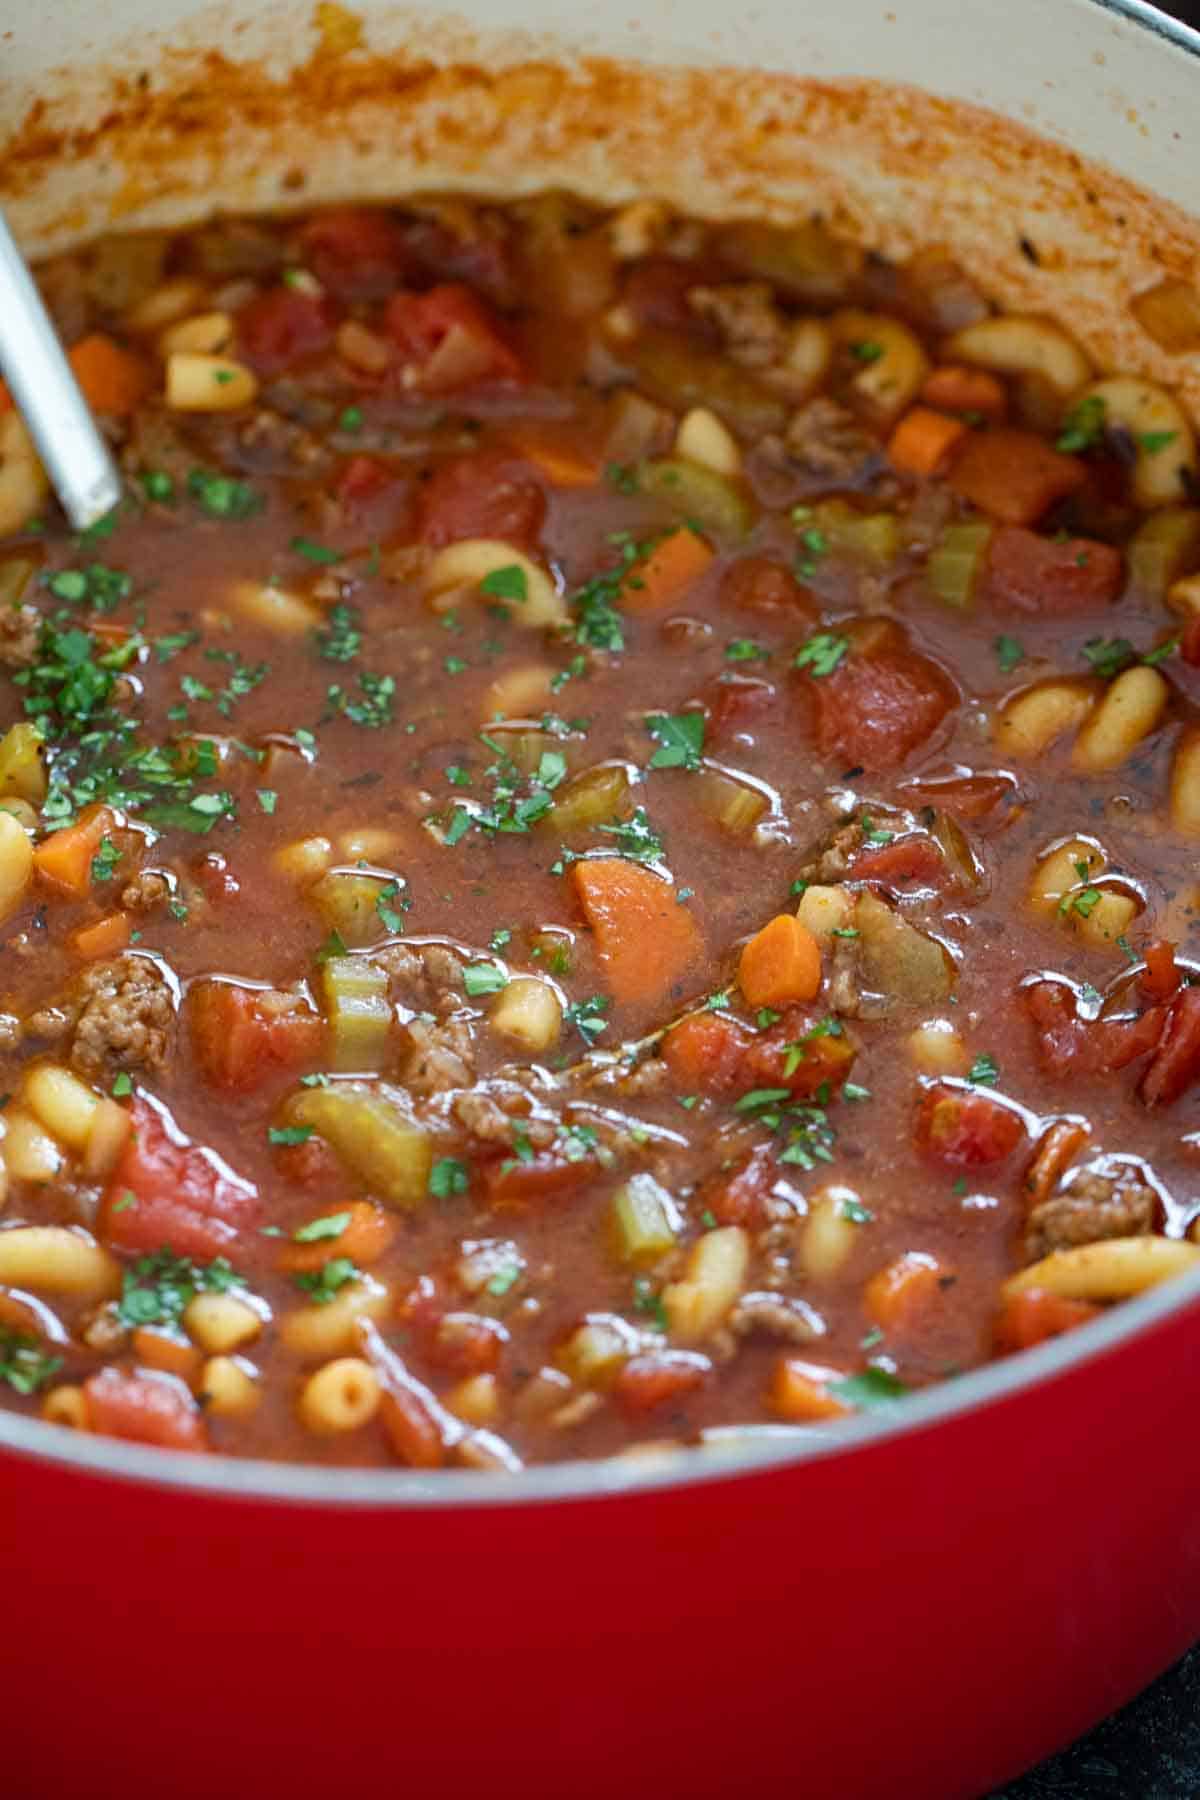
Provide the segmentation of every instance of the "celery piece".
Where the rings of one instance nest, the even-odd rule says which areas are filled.
[[[994,527],[982,520],[948,525],[940,535],[929,555],[927,566],[927,579],[935,595],[943,604],[962,610],[969,609],[973,604],[976,590],[986,559]]]
[[[811,514],[808,524],[810,529],[821,534],[829,553],[860,559],[881,567],[890,565],[900,553],[901,535],[899,517],[891,512],[862,513],[856,510],[842,499],[819,501],[805,512]]]
[[[541,823],[551,833],[563,836],[611,822],[628,809],[630,783],[626,768],[618,763],[596,765],[581,773],[558,791],[553,805],[543,816]]]
[[[625,1262],[636,1264],[652,1263],[676,1245],[682,1221],[671,1195],[649,1173],[637,1172],[613,1194],[611,1205],[618,1254]]]
[[[1143,520],[1128,543],[1126,554],[1130,585],[1145,595],[1161,598],[1173,582],[1193,565],[1200,547],[1200,508],[1169,506],[1158,509]]]
[[[681,457],[653,459],[638,466],[638,481],[641,491],[665,502],[685,520],[720,537],[739,541],[746,536],[753,522],[751,506],[736,482],[710,469]]]
[[[434,1150],[433,1135],[415,1120],[406,1095],[388,1087],[333,1082],[328,1086],[305,1089],[292,1096],[284,1110],[289,1124],[311,1127],[331,1148],[348,1171],[376,1198],[408,1211],[426,1205]]]
[[[710,769],[702,772],[696,783],[696,793],[701,809],[724,830],[735,836],[746,836],[752,832],[768,808],[767,798],[755,788],[720,771]]]
[[[388,976],[383,969],[363,958],[331,956],[322,965],[320,977],[325,1008],[332,1029],[332,1060],[337,1070],[369,1070],[382,1067],[392,1021],[392,1010],[388,997]]]

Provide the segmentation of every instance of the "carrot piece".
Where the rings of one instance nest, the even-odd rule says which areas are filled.
[[[745,998],[752,1007],[783,1007],[795,1002],[813,999],[819,991],[822,977],[820,948],[814,935],[795,915],[785,913],[776,916],[757,932],[743,948],[739,964],[739,983]]]
[[[386,1251],[395,1235],[395,1224],[381,1208],[367,1201],[356,1201],[342,1208],[324,1212],[317,1217],[334,1219],[346,1215],[346,1222],[338,1233],[310,1242],[289,1242],[281,1250],[277,1264],[282,1271],[294,1273],[318,1271],[330,1257],[347,1257],[358,1267],[365,1267],[378,1260]]]
[[[189,1383],[199,1374],[204,1358],[196,1346],[164,1332],[148,1327],[137,1327],[132,1334],[131,1347],[139,1363],[151,1368],[174,1375]]]
[[[699,958],[703,949],[702,935],[685,906],[678,904],[675,889],[645,868],[617,858],[583,859],[572,866],[571,874],[580,903],[591,930],[613,994],[619,1002],[638,1004],[670,998],[687,971]]]
[[[80,898],[86,897],[90,889],[92,860],[100,848],[102,839],[114,829],[114,819],[109,807],[88,808],[74,824],[59,828],[34,850],[34,868],[46,884],[62,894]]]
[[[181,1382],[169,1375],[123,1371],[110,1365],[89,1377],[84,1384],[91,1429],[102,1434],[171,1449],[202,1451],[209,1448],[205,1423],[195,1401]]]
[[[908,1253],[882,1268],[866,1283],[863,1293],[864,1306],[870,1320],[887,1333],[905,1333],[917,1327],[938,1293],[947,1273],[934,1258],[921,1254]]]
[[[712,563],[715,554],[702,537],[689,528],[679,528],[658,542],[647,556],[632,566],[622,582],[621,599],[626,610],[633,612],[655,611],[678,600]]]
[[[977,414],[996,423],[1002,421],[1007,412],[1007,395],[1003,383],[994,375],[988,372],[959,365],[947,365],[935,369],[926,380],[919,397],[930,406],[950,414]]]
[[[128,913],[114,912],[89,925],[78,927],[69,934],[67,941],[73,952],[83,960],[92,960],[119,953],[129,944],[131,932],[131,922]]]
[[[547,440],[533,430],[515,433],[513,437],[514,446],[523,458],[534,465],[552,486],[565,489],[593,487],[599,484],[601,472],[597,463],[572,446]]]
[[[131,414],[144,397],[151,383],[150,372],[141,359],[123,348],[106,334],[95,332],[77,342],[68,353],[68,358],[90,408],[94,411],[118,415]]]
[[[829,1382],[839,1377],[839,1371],[807,1363],[795,1358],[783,1356],[777,1360],[768,1395],[769,1408],[778,1417],[791,1423],[815,1423],[849,1416],[852,1409],[829,1390]]]
[[[941,466],[951,451],[967,433],[968,428],[961,420],[924,406],[915,406],[900,419],[888,441],[887,454],[894,468],[904,473],[919,477],[932,476]]]
[[[749,1033],[732,1019],[710,1011],[702,1011],[688,1015],[666,1033],[661,1043],[661,1054],[678,1088],[684,1092],[720,1092],[732,1088],[743,1075],[742,1064],[752,1040]]]
[[[949,485],[963,498],[1006,525],[1033,526],[1052,505],[1079,489],[1087,479],[1086,467],[1078,458],[1060,453],[1034,432],[1002,427],[969,435],[949,474]]]
[[[1045,1290],[1029,1289],[1006,1300],[997,1318],[994,1335],[997,1349],[1008,1352],[1025,1349],[1070,1330],[1098,1316],[1103,1309],[1092,1303],[1064,1298]]]

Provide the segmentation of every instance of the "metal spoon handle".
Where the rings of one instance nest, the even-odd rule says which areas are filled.
[[[32,277],[0,211],[0,371],[28,427],[50,479],[73,526],[82,530],[110,511],[122,495],[120,475],[90,413]]]

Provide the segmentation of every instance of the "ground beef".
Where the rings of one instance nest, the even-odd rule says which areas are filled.
[[[857,940],[836,939],[832,945],[827,972],[827,997],[830,1011],[841,1017],[857,1017],[862,1009],[863,995],[862,991],[861,962]]]
[[[149,911],[166,900],[172,890],[169,877],[155,870],[143,870],[122,890],[121,903],[126,910]]]
[[[1032,1210],[1026,1224],[1025,1251],[1030,1260],[1037,1260],[1051,1252],[1103,1240],[1148,1233],[1154,1230],[1159,1205],[1155,1191],[1141,1180],[1135,1170],[1122,1170],[1110,1176],[1089,1168],[1076,1173],[1050,1197]]]
[[[374,961],[386,970],[390,978],[392,999],[416,1012],[431,1012],[443,1017],[461,1006],[463,988],[462,960],[454,951],[443,945],[423,945],[391,944],[375,952]]]
[[[479,1142],[511,1147],[515,1135],[520,1134],[536,1149],[547,1148],[559,1133],[557,1119],[531,1114],[529,1094],[515,1082],[492,1082],[489,1087],[466,1091],[455,1096],[450,1109],[457,1122]]]
[[[242,466],[258,474],[288,474],[300,467],[310,470],[328,461],[330,454],[326,446],[306,425],[294,422],[268,407],[260,406],[237,428],[238,459]]]
[[[407,1028],[409,1052],[401,1071],[401,1080],[409,1091],[418,1095],[430,1095],[470,1087],[475,1077],[475,1050],[469,1021],[459,1015],[439,1024],[430,1024],[419,1018],[412,1020]]]
[[[786,355],[788,344],[787,323],[775,302],[770,285],[762,281],[693,288],[688,295],[688,304],[700,317],[713,322],[721,333],[729,356],[744,367],[761,370],[779,364]]]
[[[40,616],[34,608],[26,605],[19,605],[0,611],[0,664],[12,670],[30,667],[36,659],[40,627]]]
[[[789,459],[807,475],[839,486],[850,486],[862,482],[881,461],[878,443],[857,417],[847,407],[825,396],[818,396],[799,409],[791,418],[785,434],[785,446]]]
[[[824,885],[835,884],[845,879],[855,859],[865,844],[865,830],[859,817],[838,827],[824,845],[798,872],[798,878],[808,884]]]
[[[33,1014],[27,1022],[27,1029],[37,1036],[62,1036],[73,1030],[68,1060],[84,1075],[99,1076],[121,1068],[154,1071],[164,1066],[170,1047],[174,1023],[174,1002],[170,990],[151,962],[127,955],[111,963],[96,965],[85,972],[72,999],[64,1005]]]
[[[747,1295],[736,1304],[726,1322],[726,1327],[737,1339],[761,1334],[779,1341],[795,1344],[808,1344],[824,1335],[825,1326],[819,1315],[801,1300],[789,1300],[768,1292],[755,1292]]]
[[[123,467],[133,475],[144,470],[169,475],[178,490],[185,489],[188,474],[201,460],[197,452],[182,436],[179,417],[148,401],[137,408],[131,417],[130,432],[120,458]],[[165,505],[158,509],[161,517],[176,517],[175,510]]]

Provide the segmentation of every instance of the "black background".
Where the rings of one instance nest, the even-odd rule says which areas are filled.
[[[1200,1795],[1200,1650],[1200,1646],[1133,1704],[1080,1742],[998,1792],[988,1800],[1197,1800]],[[1200,0],[1159,0],[1163,10],[1200,29]],[[1196,73],[1197,103],[1200,107],[1200,64]],[[1196,211],[1200,211],[1200,171],[1198,167]]]

